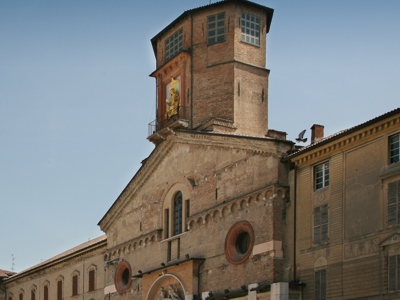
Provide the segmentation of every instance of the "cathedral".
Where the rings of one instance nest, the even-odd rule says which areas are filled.
[[[78,246],[4,280],[4,300],[112,299],[169,300],[207,300],[230,299],[244,300],[345,299],[364,299],[386,294],[397,300],[400,283],[396,274],[400,260],[395,244],[397,220],[396,210],[400,205],[399,135],[400,113],[399,109],[332,137],[324,137],[322,125],[313,125],[311,145],[300,148],[286,138],[286,133],[268,128],[268,83],[269,71],[266,67],[266,41],[273,15],[273,9],[246,0],[226,0],[185,11],[151,39],[157,67],[152,73],[157,89],[157,103],[154,121],[149,124],[148,140],[156,147],[98,223],[105,235]],[[345,200],[355,198],[362,192],[371,197],[363,218],[354,220],[362,201]],[[372,153],[378,155],[385,152],[384,158],[374,160],[375,164],[362,166],[362,161]],[[357,276],[371,283],[368,289],[360,291]],[[367,257],[380,272],[367,272],[368,263]],[[390,224],[385,223],[388,214],[384,208],[389,205]],[[361,223],[368,221],[373,222],[366,230]],[[387,200],[385,189],[390,189],[392,197]],[[378,208],[383,213],[380,217],[373,215]],[[380,140],[376,147],[370,146],[376,139]],[[362,171],[363,176],[354,174],[356,169]],[[367,191],[355,183],[368,186]],[[343,176],[351,171],[354,176]],[[356,268],[360,274],[351,273]],[[363,242],[362,250],[357,248]]]

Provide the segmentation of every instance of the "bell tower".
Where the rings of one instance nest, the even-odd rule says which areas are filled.
[[[245,0],[225,0],[184,12],[151,40],[156,59],[156,69],[151,75],[157,81],[156,120],[149,124],[149,140],[157,145],[171,130],[182,129],[240,135],[247,135],[265,137],[268,130],[268,81],[269,71],[266,67],[266,36],[269,30],[273,14],[273,9]]]

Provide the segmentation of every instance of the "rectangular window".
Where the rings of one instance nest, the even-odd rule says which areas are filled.
[[[252,44],[258,46],[260,45],[260,18],[256,16],[244,12],[242,13],[241,24],[241,40],[244,42]]]
[[[400,181],[395,181],[397,182],[392,182],[388,184],[388,226],[394,226],[399,224],[400,218],[400,204],[399,206],[400,198]]]
[[[208,43],[209,45],[217,43],[224,42],[225,40],[225,13],[219,13],[219,14],[208,16]]]
[[[326,204],[321,206],[317,207],[314,208],[314,244],[318,245],[321,244],[326,243],[328,240],[328,205]]]
[[[57,283],[57,300],[62,300],[62,296],[63,290],[62,292],[63,287],[62,282],[60,279]]]
[[[396,134],[398,135],[391,136],[389,139],[390,155],[389,153],[390,159],[390,164],[399,162],[400,160],[400,134]]]
[[[31,290],[31,300],[35,300],[35,290]]]
[[[183,29],[181,28],[173,34],[170,37],[166,39],[165,44],[165,60],[167,61],[174,57],[176,55],[182,50],[183,46]]]
[[[391,291],[395,291],[400,290],[400,255],[396,255],[392,256],[389,256],[388,263],[388,290]]]
[[[78,276],[76,275],[75,274],[72,278],[72,296],[74,296],[78,295]]]
[[[93,269],[89,271],[89,292],[94,291],[95,289],[95,270]]]
[[[329,163],[327,162],[322,164],[321,164],[314,167],[314,189],[316,190],[329,186]]]
[[[19,300],[23,300],[23,294],[21,294],[23,293],[19,294]]]
[[[315,295],[314,299],[317,300],[325,300],[326,298],[326,270],[321,270],[316,272],[315,273],[315,284],[314,288],[315,292]]]

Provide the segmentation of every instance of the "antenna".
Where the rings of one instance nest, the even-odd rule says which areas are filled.
[[[12,262],[11,271],[14,271],[15,265],[14,261],[15,259],[13,254],[11,254],[11,258]]]

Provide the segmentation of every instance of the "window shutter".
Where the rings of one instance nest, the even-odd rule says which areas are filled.
[[[315,273],[315,287],[314,285],[315,293],[315,300],[325,300],[326,298],[326,270],[321,270],[316,272]]]
[[[62,282],[60,279],[57,283],[57,300],[62,300]]]
[[[48,297],[48,286],[46,286],[48,285],[44,286],[44,300],[49,300]]]
[[[327,242],[328,240],[328,205],[325,205],[321,206],[321,243]]]
[[[388,268],[388,287],[389,291],[395,291],[396,289],[396,272],[397,268],[396,263],[396,256],[391,256],[389,257]]]
[[[75,296],[78,294],[78,276],[76,275],[74,275],[72,279],[73,279],[72,282],[73,280],[72,285],[72,295]]]
[[[388,224],[389,226],[396,225],[398,220],[400,216],[400,213],[398,205],[398,196],[399,192],[400,192],[398,187],[399,185],[399,181],[395,182],[392,182],[388,184]]]
[[[316,207],[315,209],[314,207],[314,242],[315,244],[319,244],[321,239],[320,230],[321,218],[320,207]]]
[[[322,270],[320,271],[321,275],[321,286],[320,291],[321,289],[320,298],[321,300],[325,300],[326,298],[326,270]]]
[[[319,272],[316,272],[315,275],[315,300],[320,299],[321,290],[320,287],[321,287],[320,276]]]
[[[95,287],[94,289],[95,277],[95,270],[90,270],[89,273],[89,291],[94,291]]]

